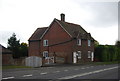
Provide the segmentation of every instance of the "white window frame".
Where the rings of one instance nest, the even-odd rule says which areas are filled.
[[[91,46],[91,40],[88,40],[88,46]]]
[[[78,51],[78,59],[81,59],[81,51]]]
[[[88,58],[91,58],[91,51],[88,51]]]
[[[77,39],[77,45],[81,46],[81,44],[82,40],[81,39]]]
[[[43,46],[48,46],[48,40],[43,40]]]
[[[48,56],[48,51],[44,51],[43,53],[43,57],[47,58]]]

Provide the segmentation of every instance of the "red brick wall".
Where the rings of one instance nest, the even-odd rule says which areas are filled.
[[[51,26],[49,30],[51,30],[47,32],[43,38],[42,41],[46,39],[50,40],[49,41],[49,45],[58,43],[66,41],[71,39],[69,35],[62,29],[58,23],[54,22],[53,23]],[[43,45],[43,44],[42,43],[42,45]]]
[[[41,53],[44,51],[50,51],[48,52],[53,54],[55,51],[56,56],[66,58],[65,60],[66,62],[70,61],[72,61],[67,59],[71,57],[68,57],[72,54],[70,53],[71,51],[71,43],[70,42],[68,43],[56,45],[55,46],[45,47],[43,45],[43,40],[46,40],[47,38],[49,45],[51,45],[56,44],[70,40],[71,40],[71,37],[65,32],[66,31],[62,29],[58,23],[54,22],[53,23],[50,28],[49,30],[51,30],[47,32],[41,41]]]
[[[40,56],[40,41],[33,41],[35,42],[31,41],[33,42],[29,42],[29,56]]]
[[[12,65],[13,63],[13,61],[12,54],[2,54],[2,65]]]
[[[67,43],[56,45],[52,46],[48,46],[44,47],[43,44],[43,40],[48,40],[48,44],[51,45],[56,44],[70,40],[71,40],[71,38],[63,28],[61,28],[59,24],[55,22],[54,21],[51,25],[50,29],[47,32],[41,40],[39,43],[39,41],[35,42],[30,42],[29,45],[29,56],[33,56],[31,55],[37,56],[41,56],[42,58],[43,51],[47,51],[49,52],[49,56],[51,56],[55,55],[56,57],[60,57],[65,59],[64,62],[67,63],[73,63],[73,52],[80,51],[82,52],[82,57],[80,61],[82,62],[86,62],[91,60],[92,59],[88,59],[88,51],[90,51],[94,52],[94,43],[92,42],[90,47],[88,47],[88,40],[82,40],[82,46],[79,46],[76,44],[77,40],[75,39]]]
[[[94,42],[92,40],[91,45],[92,46],[88,46],[88,41],[89,40],[86,39],[82,40],[81,46],[78,46],[77,44],[77,40],[74,40],[72,46],[73,44],[72,48],[73,52],[76,51],[81,51],[81,55],[82,53],[81,57],[80,62],[86,62],[91,61],[91,58],[88,58],[88,51],[94,52]]]

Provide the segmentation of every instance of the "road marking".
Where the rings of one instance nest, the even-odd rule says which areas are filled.
[[[39,74],[44,75],[48,73],[46,72],[42,73]]]
[[[95,66],[91,66],[89,67],[93,67]]]
[[[59,72],[61,71],[57,71],[55,72]]]
[[[61,71],[56,71],[52,73],[57,73]]]
[[[90,72],[80,74],[69,76],[58,78],[59,79],[71,79],[77,77],[79,77],[91,74],[95,73],[99,73],[100,72],[109,70],[113,69],[118,68],[118,67],[119,66],[115,67],[103,69]]]
[[[91,72],[93,73],[98,73],[103,71],[105,70],[98,70],[96,71]]]
[[[67,71],[69,70],[65,70],[63,71]]]
[[[4,79],[12,79],[16,77],[7,77],[5,78],[1,78]]]
[[[82,68],[80,69],[84,69],[86,68]]]
[[[23,75],[23,77],[29,77],[33,75],[31,74],[27,75]]]
[[[73,69],[76,70],[80,70],[78,69]]]

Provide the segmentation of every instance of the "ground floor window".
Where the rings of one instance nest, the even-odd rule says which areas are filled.
[[[88,51],[88,58],[91,58],[91,51]]]
[[[43,53],[43,57],[46,57],[44,58],[48,57],[48,51],[44,51]]]

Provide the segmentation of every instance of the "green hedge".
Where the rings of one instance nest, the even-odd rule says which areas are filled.
[[[113,45],[99,45],[95,47],[95,58],[99,60],[99,61],[106,62],[112,61],[116,61],[120,60],[120,48],[117,47]]]

